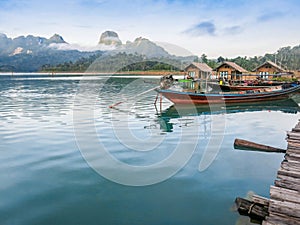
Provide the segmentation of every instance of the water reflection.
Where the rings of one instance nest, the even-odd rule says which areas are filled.
[[[75,140],[73,119],[74,97],[77,93],[80,77],[46,76],[1,77],[0,90],[0,145],[1,153],[0,162],[1,200],[0,209],[1,215],[0,224],[20,224],[24,225],[37,223],[42,225],[59,224],[188,224],[217,224],[234,225],[239,215],[229,210],[236,196],[242,196],[250,190],[255,190],[257,194],[268,197],[270,186],[273,182],[279,165],[282,160],[282,155],[271,155],[234,151],[232,144],[235,137],[242,137],[281,147],[286,146],[285,131],[291,128],[298,120],[299,106],[290,100],[281,102],[264,103],[260,105],[239,105],[210,109],[204,106],[193,109],[186,107],[179,108],[163,102],[164,110],[158,113],[153,105],[156,94],[153,90],[143,95],[139,94],[156,86],[155,79],[140,79],[140,84],[133,78],[113,78],[106,80],[99,77],[89,77],[86,86],[86,100],[91,92],[90,88],[103,86],[96,98],[93,117],[83,118],[79,125],[83,127],[92,120],[96,124],[92,128],[97,130],[99,140],[107,149],[112,156],[128,165],[144,167],[163,161],[173,154],[177,146],[181,143],[185,144],[182,152],[192,149],[191,144],[197,145],[191,158],[179,172],[165,182],[145,187],[128,187],[116,184],[105,179],[94,172],[83,159]],[[210,168],[202,172],[196,171],[200,161],[205,158],[210,163],[212,159],[204,156],[218,155]],[[153,140],[164,140],[151,151],[141,151],[153,145]],[[121,172],[106,161],[107,169],[120,176]],[[89,104],[85,100],[78,109],[81,113]],[[215,138],[224,138],[221,146],[216,146]],[[113,109],[108,106],[120,101],[124,102]],[[86,141],[87,146],[98,150],[98,146]],[[219,124],[226,118],[226,130]],[[158,172],[168,169],[168,165],[164,165]],[[262,111],[257,113],[240,113],[240,112]],[[89,138],[90,130],[83,130]],[[207,147],[211,139],[211,149]],[[137,150],[130,146],[139,146]],[[130,179],[136,175],[130,173]],[[243,219],[239,224],[246,224]]]
[[[285,113],[297,114],[300,110],[298,103],[292,99],[284,99],[286,100],[269,101],[258,103],[250,103],[242,104],[226,105],[226,108],[222,105],[215,105],[211,107],[207,105],[194,107],[195,106],[173,105],[168,108],[160,113],[158,113],[158,117],[157,122],[159,125],[161,130],[165,132],[173,132],[173,125],[172,119],[176,118],[189,117],[204,115],[227,114],[247,112],[270,111],[279,111]]]

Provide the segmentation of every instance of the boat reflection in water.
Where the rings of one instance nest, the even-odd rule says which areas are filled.
[[[228,114],[246,112],[269,111],[279,111],[284,113],[288,113],[295,114],[299,112],[300,108],[297,102],[300,102],[300,99],[294,101],[293,99],[284,99],[286,100],[269,101],[257,103],[244,103],[231,105],[218,105],[214,104],[210,105],[173,105],[168,108],[160,113],[158,113],[158,117],[161,130],[165,132],[173,132],[173,124],[171,120],[177,118],[197,117],[198,116],[205,115]]]

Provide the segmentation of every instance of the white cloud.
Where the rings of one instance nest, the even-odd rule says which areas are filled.
[[[6,4],[0,2],[0,16],[1,31],[11,37],[32,34],[36,36],[50,37],[54,33],[61,34],[68,43],[78,43],[72,46],[62,46],[58,48],[92,49],[100,47],[84,47],[88,45],[96,45],[99,40],[100,34],[106,30],[113,30],[118,33],[123,43],[129,40],[133,40],[137,37],[142,36],[152,40],[175,43],[199,55],[205,53],[210,57],[222,54],[226,58],[242,53],[249,56],[263,53],[272,49],[276,50],[281,47],[299,43],[300,30],[298,29],[300,18],[299,10],[300,6],[298,0],[264,0],[242,1],[224,0],[212,1],[208,0],[190,1],[178,0],[174,1],[162,0],[134,1],[116,0],[95,0],[91,1],[85,0],[56,0],[50,1],[28,0],[5,0]],[[197,35],[192,36],[182,32],[188,30]],[[202,24],[207,21],[211,24]],[[272,12],[272,15],[265,12]],[[205,34],[204,37],[198,34]]]
[[[86,51],[90,52],[99,50],[104,51],[110,50],[114,50],[115,48],[114,46],[110,46],[101,44],[94,46],[84,46],[76,44],[72,44],[58,43],[53,43],[49,45],[49,48],[51,48],[59,50],[71,50]]]

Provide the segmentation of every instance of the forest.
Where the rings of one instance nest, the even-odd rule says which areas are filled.
[[[185,66],[192,62],[202,62],[207,63],[210,67],[214,69],[220,65],[224,61],[229,61],[234,62],[249,71],[253,70],[258,66],[267,61],[275,62],[276,64],[289,71],[300,70],[300,45],[293,47],[290,46],[281,48],[274,54],[267,53],[263,56],[247,57],[226,58],[220,55],[217,59],[211,59],[205,54],[203,54],[199,57],[195,56],[187,57],[171,57],[149,58],[144,55],[130,54],[120,52],[112,55],[107,55],[100,53],[92,55],[86,58],[82,58],[74,62],[72,61],[67,62],[55,65],[54,66],[49,64],[43,65],[40,71],[45,72],[80,72],[91,71],[110,72],[133,71],[153,71],[166,70],[171,71],[173,70],[178,71],[183,70]]]

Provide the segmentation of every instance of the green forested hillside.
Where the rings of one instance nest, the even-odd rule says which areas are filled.
[[[104,72],[129,71],[165,70],[179,70],[184,68],[188,64],[193,61],[205,62],[214,69],[224,61],[231,61],[236,63],[249,71],[253,71],[256,67],[269,60],[275,62],[282,67],[288,70],[300,70],[300,45],[293,47],[285,47],[281,48],[274,54],[270,54],[268,53],[263,56],[247,57],[226,58],[221,56],[216,59],[210,59],[204,54],[200,57],[177,57],[169,58],[171,57],[151,58],[147,58],[146,56],[135,54],[119,53],[111,55],[107,55],[95,54],[86,58],[82,58],[76,61],[71,61],[55,65],[48,64],[41,67],[41,71],[62,72],[72,71],[75,72],[83,72],[88,70],[92,70]]]
[[[279,65],[283,68],[287,70],[299,70],[300,68],[300,45],[293,47],[289,47],[291,46],[281,48],[274,54],[270,54],[268,53],[263,56],[247,57],[238,57],[230,59],[221,56],[217,59],[207,59],[207,57],[204,53],[199,60],[205,62],[213,68],[215,68],[223,61],[230,61],[234,62],[249,71],[251,71],[268,60],[274,62]]]
[[[42,71],[51,72],[65,72],[69,71],[78,72],[110,72],[133,71],[170,70],[179,70],[182,63],[181,59],[163,58],[148,58],[142,55],[134,54],[128,54],[123,52],[112,55],[94,55],[87,58],[83,58],[75,62],[72,61],[56,65],[57,66],[45,65],[42,67]]]

